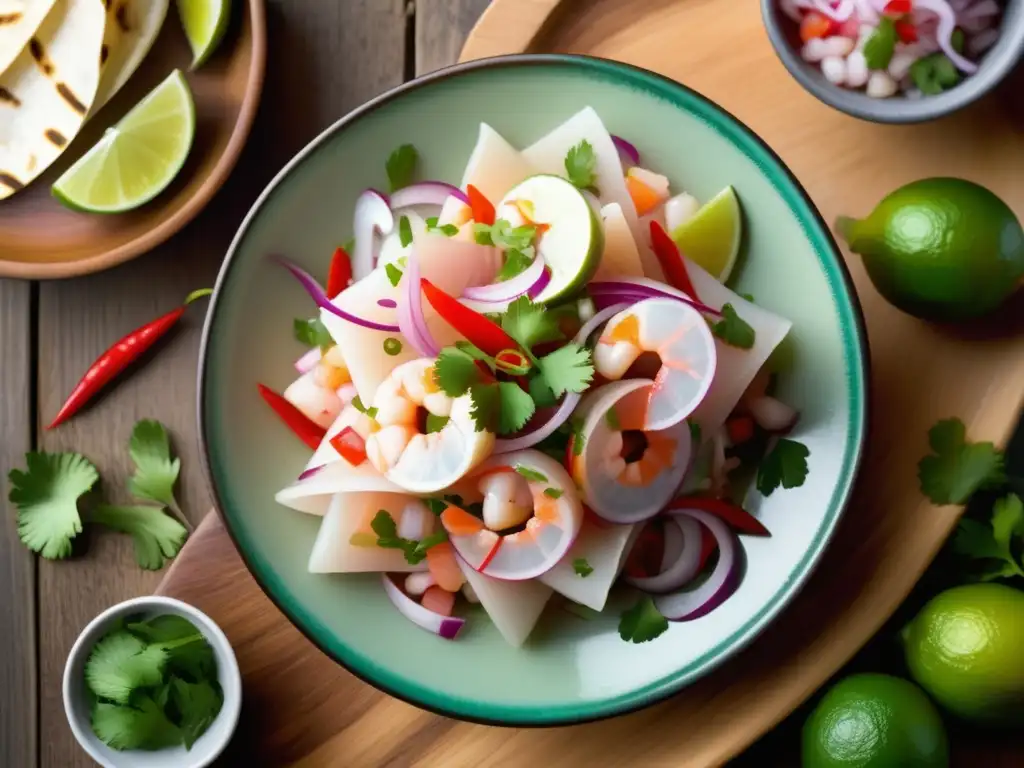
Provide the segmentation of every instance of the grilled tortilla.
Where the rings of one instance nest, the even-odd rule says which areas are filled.
[[[8,69],[40,26],[47,14],[55,4],[55,0],[0,0],[0,75]]]
[[[150,50],[165,20],[170,0],[110,0],[110,7],[107,32],[109,51],[101,76],[98,92],[90,113],[94,114],[114,96],[135,72]]]
[[[101,70],[101,52],[108,12],[102,0],[58,0],[26,47],[0,77],[0,188],[0,201],[22,189],[47,169],[61,154],[78,133],[96,96]]]

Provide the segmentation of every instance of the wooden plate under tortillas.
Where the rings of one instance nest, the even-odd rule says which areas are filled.
[[[29,80],[47,108],[31,107],[32,119],[12,119],[13,110],[25,108],[11,103],[0,89],[0,172],[25,186],[12,195],[9,180],[0,175],[0,277],[46,279],[88,274],[117,264],[149,251],[175,233],[199,212],[228,177],[247,138],[262,89],[266,53],[264,0],[236,3],[230,30],[210,62],[187,76],[196,104],[197,134],[189,159],[174,183],[152,203],[125,214],[101,215],[70,211],[50,196],[51,184],[133,106],[175,68],[187,72],[193,57],[175,12],[166,13],[170,0],[56,0],[11,66],[0,74],[0,87],[17,77],[21,94],[27,73],[11,74],[25,59],[36,69]],[[87,33],[75,35],[75,47],[55,42],[68,37],[67,26],[53,23],[58,14],[84,19],[84,7],[94,13],[98,5],[100,25],[86,24]],[[25,13],[50,0],[0,0],[0,12],[16,4]],[[131,78],[137,59],[145,58]],[[9,149],[30,146],[29,152]]]

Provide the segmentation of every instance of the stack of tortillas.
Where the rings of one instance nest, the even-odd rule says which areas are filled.
[[[39,177],[64,151],[79,132],[83,124],[125,84],[148,53],[167,14],[169,0],[0,0],[0,201],[14,194]]]

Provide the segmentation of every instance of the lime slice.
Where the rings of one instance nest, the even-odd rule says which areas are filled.
[[[537,175],[527,179],[508,192],[496,211],[497,218],[508,220],[512,225],[530,224],[538,227],[537,251],[544,259],[551,273],[550,281],[534,301],[549,304],[566,297],[581,289],[592,276],[599,265],[604,246],[603,230],[600,220],[580,190],[564,179],[551,175]]]
[[[671,234],[685,256],[700,266],[723,283],[727,281],[736,262],[742,235],[742,222],[739,202],[733,188],[729,186],[699,209],[694,216],[680,225]]]
[[[134,209],[152,200],[166,188],[182,168],[191,147],[195,130],[195,111],[191,93],[181,72],[176,70],[141,101],[116,125],[108,129],[98,143],[93,147],[58,179],[51,189],[55,197],[72,209],[101,213],[118,213]]]
[[[176,0],[179,17],[193,53],[192,69],[199,67],[210,57],[223,38],[229,22],[231,5],[230,0]]]

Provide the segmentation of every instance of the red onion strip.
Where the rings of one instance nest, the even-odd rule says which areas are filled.
[[[956,51],[952,43],[952,37],[957,24],[956,15],[946,0],[915,0],[914,6],[916,10],[925,10],[933,12],[939,19],[937,37],[944,54],[963,72],[967,74],[974,74],[978,68],[977,64],[967,59]]]
[[[708,579],[694,589],[676,592],[654,598],[656,607],[669,621],[687,621],[699,618],[711,612],[729,597],[738,585],[740,572],[739,563],[738,542],[735,535],[724,523],[715,516],[699,510],[669,510],[666,515],[670,517],[682,516],[692,518],[709,529],[716,539],[719,551],[718,562]]]
[[[297,479],[299,481],[304,480],[317,474],[327,466],[326,464],[322,464],[317,466],[307,469],[300,473]]]
[[[636,166],[640,165],[640,155],[638,150],[632,143],[617,135],[611,135],[611,138],[620,156],[630,164]]]
[[[395,325],[383,324],[361,318],[350,313],[336,306],[326,295],[323,289],[313,277],[296,265],[279,256],[271,257],[291,272],[319,307],[341,318],[361,327],[392,333],[399,333],[399,327]]]
[[[410,251],[402,280],[404,288],[404,297],[398,309],[398,322],[402,334],[420,355],[426,357],[434,357],[439,353],[440,349],[426,324],[423,312],[420,273],[418,258],[415,248]]]
[[[444,616],[427,609],[407,596],[392,580],[385,572],[381,577],[384,588],[389,598],[401,614],[418,626],[443,638],[451,640],[455,638],[466,623],[462,618]]]
[[[467,195],[456,186],[440,181],[423,181],[403,188],[391,194],[390,203],[392,210],[419,205],[432,205],[443,206],[448,197],[454,197],[468,206],[469,202]]]
[[[497,439],[494,445],[493,454],[500,454],[532,447],[551,435],[569,419],[581,398],[580,393],[568,392],[564,397],[559,407],[548,421],[535,430],[511,439]]]
[[[545,278],[547,271],[543,257],[537,255],[529,266],[521,273],[507,280],[487,285],[470,287],[466,288],[463,292],[462,297],[470,300],[489,302],[507,302],[533,291],[536,285]]]
[[[689,304],[699,311],[708,314],[720,316],[721,312],[691,298],[682,292],[673,290],[654,281],[643,278],[620,278],[616,280],[604,281],[595,281],[588,284],[587,289],[596,302],[600,297],[609,297],[632,303],[645,298],[672,298]]]
[[[661,573],[651,577],[625,578],[626,582],[646,592],[655,593],[663,593],[680,588],[695,577],[699,570],[702,541],[702,534],[700,525],[696,520],[685,517],[668,517],[665,522],[666,553],[668,553],[670,535],[679,535],[683,541],[677,555],[667,566],[663,565]]]

